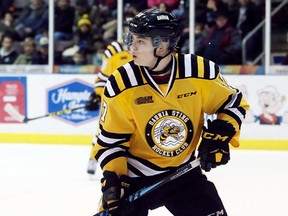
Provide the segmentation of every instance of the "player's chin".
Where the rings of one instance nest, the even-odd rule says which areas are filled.
[[[142,62],[136,57],[133,59],[135,64],[141,66],[143,66],[143,62]]]
[[[149,67],[149,63],[148,65],[147,62],[144,61],[139,59],[140,58],[136,58],[135,60],[134,58],[134,63],[139,66]]]

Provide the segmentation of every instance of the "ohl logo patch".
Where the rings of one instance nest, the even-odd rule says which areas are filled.
[[[73,109],[79,107],[84,107],[89,98],[90,94],[93,90],[93,87],[79,80],[74,80],[57,86],[47,90],[48,104],[48,113],[55,112],[61,110]],[[55,116],[63,120],[76,124],[82,123],[87,121],[93,118],[98,116],[99,110],[91,112],[92,111],[87,111],[83,108],[69,113],[58,116]]]
[[[182,153],[189,145],[192,139],[193,135],[193,128],[192,123],[189,117],[183,113],[179,111],[175,110],[165,110],[155,114],[155,115],[151,117],[146,127],[146,138],[148,143],[153,150],[158,154],[168,157],[173,157],[178,155]]]

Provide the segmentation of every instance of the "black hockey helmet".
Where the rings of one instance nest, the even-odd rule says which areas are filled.
[[[169,48],[171,49],[175,48],[178,42],[180,37],[178,21],[174,15],[170,13],[162,11],[158,9],[154,8],[150,8],[143,11],[136,15],[129,23],[129,32],[133,34],[139,35],[152,38],[153,47],[157,48],[162,38],[162,41],[169,41]],[[131,45],[131,38],[128,37],[127,46]]]

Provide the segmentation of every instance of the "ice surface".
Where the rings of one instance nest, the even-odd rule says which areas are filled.
[[[99,181],[101,177],[101,172],[99,168],[96,175],[92,177],[85,173],[89,155],[90,146],[58,145],[4,144],[0,144],[0,216],[91,216],[96,212],[99,198],[101,194]],[[208,178],[215,183],[221,197],[230,216],[287,216],[288,198],[288,151],[261,151],[235,150],[231,152],[231,161],[226,165],[213,170],[207,174]],[[150,212],[149,216],[167,216],[172,215],[164,208],[160,208]]]

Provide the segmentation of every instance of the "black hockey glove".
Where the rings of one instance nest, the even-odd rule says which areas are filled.
[[[209,171],[217,166],[225,164],[230,160],[229,143],[231,139],[232,139],[236,132],[234,128],[231,124],[226,121],[220,120],[214,120],[212,123],[209,119],[207,127],[203,127],[202,138],[198,150],[201,164],[201,168],[208,172]]]
[[[95,111],[99,109],[101,101],[101,97],[94,92],[89,96],[89,98],[86,104],[85,105],[85,109],[89,111]]]
[[[133,204],[124,199],[131,193],[129,191],[131,179],[130,177],[124,175],[122,176],[118,179],[118,177],[116,173],[108,171],[104,171],[103,176],[104,176],[101,180],[103,197],[102,198],[102,204],[104,209],[108,209],[109,211],[109,216],[127,216],[132,215],[133,211]]]

